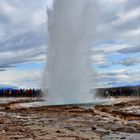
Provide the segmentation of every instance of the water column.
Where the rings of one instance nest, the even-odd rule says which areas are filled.
[[[48,104],[54,104],[77,103],[84,103],[93,101],[93,94],[90,93],[91,85],[92,74],[91,69],[91,52],[90,48],[94,40],[96,25],[96,10],[97,12],[96,4],[94,0],[54,0],[53,8],[48,10],[48,37],[47,60],[47,64],[44,75],[43,84],[43,89],[48,88],[48,92],[47,99]]]

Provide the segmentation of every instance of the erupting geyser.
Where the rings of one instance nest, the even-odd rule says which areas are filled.
[[[91,66],[90,62],[91,52],[90,47],[94,40],[96,25],[96,4],[94,0],[54,0],[53,8],[50,10],[48,10],[48,36],[49,40],[47,53],[47,65],[44,76],[43,84],[43,88],[48,88],[48,92],[47,99],[48,104],[59,104],[80,103],[85,103],[93,101],[93,94],[90,93],[92,76],[91,73]]]

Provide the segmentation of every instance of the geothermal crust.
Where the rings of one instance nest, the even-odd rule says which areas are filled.
[[[85,108],[77,106],[72,105],[68,105],[33,107],[26,108],[24,107],[20,107],[20,103],[25,102],[29,102],[33,100],[29,99],[23,100],[22,99],[15,101],[0,104],[0,139],[3,140],[109,140],[113,138],[113,140],[124,139],[133,140],[138,140],[140,136],[140,103],[138,99],[132,99],[125,101],[127,102],[115,102],[111,105],[97,105],[93,107],[89,108]],[[39,99],[33,99],[34,101]]]

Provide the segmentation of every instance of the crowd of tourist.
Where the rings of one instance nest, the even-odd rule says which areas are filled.
[[[0,97],[39,97],[43,94],[42,93],[41,89],[0,89]]]
[[[103,97],[112,96],[116,96],[114,97],[121,96],[140,96],[140,87],[121,87],[119,88],[110,88],[98,89],[98,92],[99,96],[105,96]]]
[[[130,87],[126,88],[128,87],[122,88],[124,87],[114,88],[107,88],[97,89],[97,92],[98,96],[108,97],[109,96],[116,96],[114,97],[123,96],[140,96],[140,86],[136,87]],[[42,90],[40,89],[0,89],[0,97],[41,97],[42,95]]]

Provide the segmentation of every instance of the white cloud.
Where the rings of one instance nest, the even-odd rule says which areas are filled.
[[[134,40],[132,39],[140,39],[140,28],[136,29],[133,29],[125,32],[120,35],[122,38],[130,39]]]
[[[104,72],[99,74],[100,78],[101,76],[100,81],[102,81],[99,87],[107,87],[118,86],[133,85],[135,82],[138,83],[140,76],[140,71],[138,70],[132,70],[134,71],[123,69],[115,69],[117,70],[113,70],[110,72]]]
[[[1,11],[7,14],[12,14],[13,15],[14,14],[18,14],[18,8],[17,8],[13,5],[7,1],[5,0],[6,1],[1,0],[0,3],[1,1],[0,7]]]
[[[104,43],[100,44],[95,47],[93,47],[92,51],[95,52],[93,51],[97,52],[95,51],[100,51],[106,54],[107,53],[116,53],[117,52],[121,49],[127,48],[130,46],[128,44],[122,43],[117,43],[119,44],[115,43],[117,44],[110,43],[112,44],[108,43]]]
[[[107,59],[104,54],[93,54],[91,58],[92,59],[92,63],[95,64],[106,64],[107,63]]]
[[[28,88],[33,87],[31,88],[36,88],[40,87],[41,81],[41,76],[42,72],[37,70],[25,70],[27,71],[13,69],[11,70],[9,70],[0,72],[0,82],[1,84],[10,85],[16,85],[17,87],[24,88]]]
[[[46,59],[45,54],[45,46],[42,46],[38,48],[30,48],[26,50],[24,50],[24,52],[21,50],[17,51],[16,55],[15,56],[15,51],[13,52],[11,51],[0,53],[0,68],[9,68],[17,65],[18,64],[30,62],[44,61],[44,63]]]
[[[135,8],[137,9],[132,9],[132,10],[127,12],[125,11],[121,12],[123,11],[117,13],[117,15],[118,19],[114,21],[113,22],[114,25],[117,26],[115,25],[120,25],[132,20],[135,20],[135,18],[140,18],[140,7]]]
[[[47,6],[51,7],[53,0],[46,0],[32,1],[26,0],[22,1],[16,0],[0,0],[0,75],[1,79],[0,83],[2,82],[4,83],[15,84],[19,86],[26,86],[26,85],[35,86],[32,81],[32,85],[29,84],[31,79],[37,85],[36,81],[39,81],[40,77],[37,71],[16,71],[14,67],[21,63],[38,62],[46,60],[45,51],[46,46],[47,42],[46,43],[47,35],[46,37],[47,27],[46,29],[47,19],[46,10]],[[93,47],[93,52],[92,61],[94,64],[105,65],[113,61],[107,57],[110,55],[115,56],[118,52],[124,57],[129,59],[123,59],[119,62],[115,63],[116,67],[120,64],[126,67],[126,71],[128,68],[128,66],[137,65],[139,64],[139,58],[132,58],[127,57],[128,53],[134,54],[138,53],[140,44],[140,34],[139,21],[140,17],[139,6],[139,0],[132,0],[134,1],[126,0],[99,0],[99,8],[100,8],[98,12],[99,18],[97,30],[97,37],[93,40],[100,42],[106,41],[106,43],[101,43],[98,45]],[[127,82],[128,80],[133,81],[139,80],[137,73],[122,71],[123,72],[115,72],[111,75],[107,74],[101,74],[99,80],[106,79],[102,82],[98,82],[102,85],[112,85],[108,82],[114,82],[118,83],[123,80]],[[115,40],[115,43],[108,43],[107,40]]]
[[[140,57],[139,56],[135,56],[135,57],[126,58],[126,59],[120,61],[119,64],[121,64],[125,66],[129,66],[136,65],[140,64]]]
[[[120,49],[118,52],[123,54],[134,53],[140,53],[140,45],[135,45],[137,46],[133,46]]]

